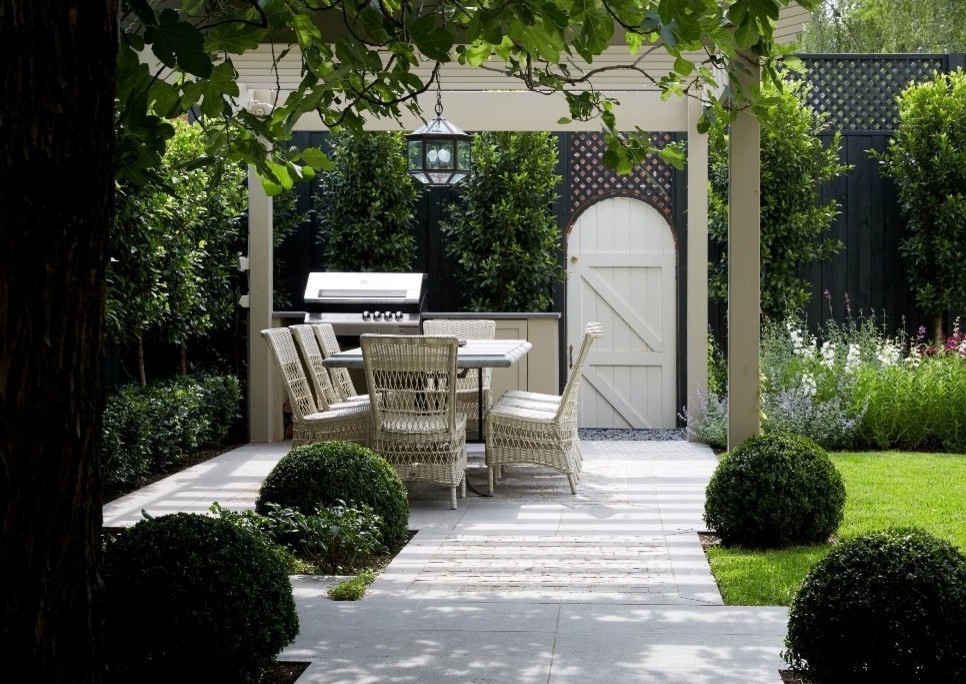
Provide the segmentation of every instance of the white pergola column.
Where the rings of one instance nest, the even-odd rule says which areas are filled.
[[[732,449],[747,438],[759,433],[760,391],[759,364],[760,330],[760,123],[749,108],[739,112],[731,128],[729,155],[728,303],[728,448]],[[742,53],[750,72],[743,75],[741,85],[745,93],[760,82],[760,67],[756,57],[748,53]]]
[[[687,379],[687,411],[689,417],[700,418],[704,414],[700,396],[707,396],[708,370],[707,336],[708,324],[708,135],[697,132],[697,122],[704,108],[700,100],[689,98],[688,107],[687,180],[688,186],[687,227],[688,231],[687,248],[687,278],[686,326],[683,333],[686,337]]]
[[[248,176],[248,188],[249,204],[248,209],[249,303],[248,388],[248,410],[250,441],[255,443],[278,441],[284,438],[280,385],[268,347],[261,338],[260,331],[273,326],[273,308],[272,304],[273,282],[273,201],[265,192],[254,168],[250,166]]]

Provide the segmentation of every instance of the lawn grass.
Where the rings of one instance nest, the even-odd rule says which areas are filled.
[[[890,526],[917,526],[950,542],[966,553],[966,455],[898,452],[868,452],[864,453],[832,453],[831,457],[845,481],[847,494],[844,520],[838,532],[841,538],[850,538]],[[724,602],[729,605],[789,605],[808,569],[831,549],[831,545],[764,551],[710,547],[707,551],[712,571],[718,583]]]

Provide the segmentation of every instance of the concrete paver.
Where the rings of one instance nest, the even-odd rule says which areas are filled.
[[[379,576],[361,602],[334,602],[324,593],[338,578],[292,577],[301,626],[300,634],[279,658],[312,662],[298,683],[369,682],[778,682],[787,616],[785,608],[724,607],[699,541],[706,485],[717,462],[709,448],[686,442],[584,442],[584,468],[576,497],[564,477],[552,471],[521,466],[506,469],[493,498],[470,493],[453,512],[444,489],[421,483],[410,484],[411,528],[419,532]],[[253,507],[261,480],[289,447],[285,444],[247,445],[105,506],[105,526],[133,525],[144,508],[152,516],[180,510],[205,513],[213,500],[235,510]],[[469,479],[482,493],[487,479],[480,445],[471,445]]]

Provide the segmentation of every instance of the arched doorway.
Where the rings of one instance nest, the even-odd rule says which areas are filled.
[[[676,320],[677,314],[676,243],[670,225],[656,208],[640,200],[618,196],[590,205],[580,214],[568,234],[567,329],[568,350],[579,348],[584,323],[595,319],[603,324],[604,336],[596,342],[585,367],[581,385],[579,420],[580,427],[625,428],[672,428],[676,426]]]

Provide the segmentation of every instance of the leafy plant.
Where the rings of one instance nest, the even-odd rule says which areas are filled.
[[[899,97],[900,122],[882,158],[884,173],[894,181],[908,230],[900,245],[900,250],[905,260],[908,278],[919,305],[934,318],[934,335],[937,339],[943,334],[942,317],[944,310],[959,314],[966,304],[966,283],[959,273],[959,267],[966,255],[966,115],[966,74],[961,69],[949,74],[935,73],[932,82],[910,85]]]
[[[418,194],[415,180],[407,172],[404,139],[400,133],[376,132],[354,135],[349,132],[340,132],[332,137],[334,169],[320,174],[316,202],[319,231],[317,239],[323,250],[326,268],[337,271],[379,271],[402,272],[411,270],[415,257],[416,242],[413,232],[414,208]]]
[[[293,508],[305,515],[312,515],[317,509],[342,503],[355,506],[368,505],[381,519],[380,529],[383,542],[391,549],[399,548],[408,537],[409,505],[407,491],[396,473],[384,459],[366,448],[349,442],[321,442],[292,450],[278,462],[263,482],[256,503],[256,510],[263,515],[267,514],[273,503],[285,508]]]
[[[841,477],[826,453],[812,441],[796,435],[776,434],[749,438],[722,458],[707,487],[704,518],[710,529],[719,536],[724,544],[763,548],[775,548],[825,542],[842,521],[845,501],[845,488]]]
[[[825,116],[804,103],[810,86],[802,81],[789,80],[780,91],[774,86],[766,86],[763,91],[771,101],[759,114],[762,125],[761,146],[761,308],[764,315],[778,320],[795,313],[811,299],[811,284],[799,277],[799,267],[817,261],[826,260],[842,249],[842,242],[823,236],[839,213],[839,206],[835,200],[820,204],[818,191],[819,185],[848,171],[849,167],[839,162],[840,136],[837,132],[826,148],[819,135],[824,129]],[[729,163],[727,121],[715,122],[709,133],[711,164],[709,202],[709,235],[721,248],[721,259],[711,270],[709,289],[711,299],[727,300],[727,270]]]
[[[473,141],[473,171],[459,186],[459,201],[446,207],[440,226],[445,237],[447,253],[456,259],[458,279],[472,311],[547,311],[553,304],[553,285],[564,280],[566,273],[558,261],[562,241],[552,210],[561,178],[554,173],[557,159],[554,139],[549,133],[524,132],[520,133],[480,133]]]
[[[966,677],[966,557],[948,543],[914,527],[880,531],[843,542],[811,569],[791,605],[784,657],[791,666],[819,682],[855,681],[956,682]]]
[[[111,681],[165,682],[183,677],[186,663],[191,663],[192,676],[200,680],[251,682],[298,633],[298,620],[291,585],[281,558],[257,536],[221,519],[193,514],[179,513],[143,520],[106,545],[104,568],[106,645]]]
[[[375,579],[375,573],[370,569],[365,569],[352,578],[341,582],[328,590],[328,594],[333,600],[342,601],[352,601],[361,600],[364,596],[367,588]]]
[[[238,380],[233,376],[204,375],[159,382],[143,387],[136,385],[125,385],[108,399],[103,416],[101,461],[101,476],[107,489],[122,488],[139,482],[151,474],[161,472],[180,461],[196,448],[219,445],[239,416],[240,393]]]
[[[173,137],[167,142],[167,150],[152,182],[142,187],[119,185],[116,193],[117,211],[111,234],[111,260],[107,275],[106,317],[108,334],[116,345],[136,344],[138,359],[138,377],[142,385],[147,384],[143,346],[145,338],[153,335],[179,347],[182,374],[187,373],[187,347],[189,340],[203,338],[215,329],[229,326],[237,306],[237,293],[233,281],[238,256],[248,239],[243,223],[247,200],[244,167],[216,162],[200,167],[197,162],[205,159],[204,130],[181,119],[173,121]]]

